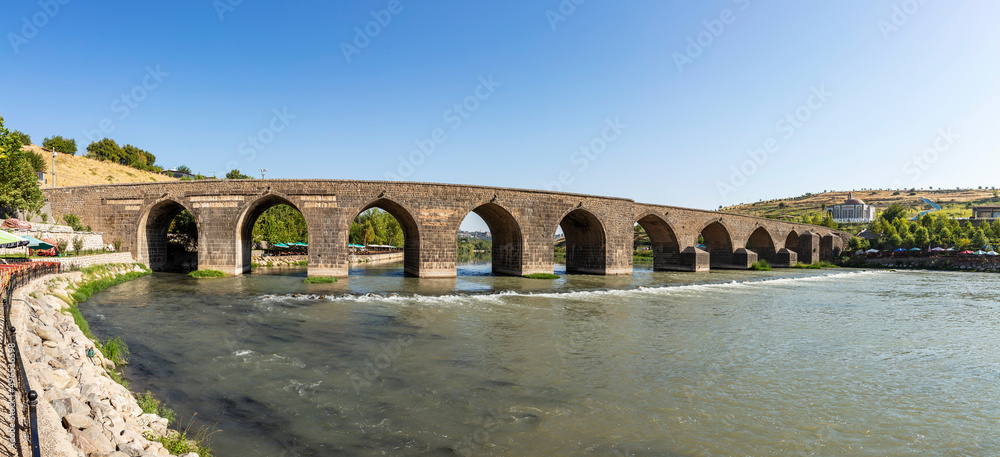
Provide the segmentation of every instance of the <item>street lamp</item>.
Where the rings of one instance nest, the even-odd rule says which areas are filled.
[[[260,171],[262,176],[262,181],[264,178],[265,174],[268,170],[266,168],[262,168],[258,170]]]

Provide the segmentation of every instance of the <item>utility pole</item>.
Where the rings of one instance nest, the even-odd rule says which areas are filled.
[[[52,163],[51,184],[51,188],[55,188],[55,161],[57,153],[55,149],[53,147],[52,156]]]
[[[258,170],[260,171],[262,176],[262,181],[264,178],[265,174],[268,170],[266,168],[262,168]]]

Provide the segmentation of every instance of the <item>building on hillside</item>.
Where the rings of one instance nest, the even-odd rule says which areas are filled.
[[[1000,219],[1000,205],[991,205],[987,206],[973,206],[973,218],[978,219]]]
[[[161,174],[172,177],[184,179],[184,178],[191,179],[195,178],[194,174],[176,170],[177,169],[169,169],[161,171]]]
[[[874,206],[866,204],[864,201],[853,197],[853,193],[849,193],[848,198],[844,203],[832,206],[827,210],[835,221],[839,223],[868,223],[876,219],[876,210]]]

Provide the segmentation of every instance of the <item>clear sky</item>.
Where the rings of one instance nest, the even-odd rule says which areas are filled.
[[[760,2],[753,0],[674,1],[534,0],[425,2],[401,0],[263,2],[230,0],[152,2],[46,0],[5,3],[0,28],[7,40],[0,52],[0,111],[9,127],[29,133],[36,144],[53,134],[76,138],[79,149],[104,136],[154,152],[163,167],[187,165],[197,172],[221,174],[234,167],[254,176],[266,167],[268,178],[390,179],[545,189],[631,198],[637,201],[703,208],[837,189],[994,186],[1000,158],[1000,28],[995,25],[1000,3],[965,0],[936,1]]]

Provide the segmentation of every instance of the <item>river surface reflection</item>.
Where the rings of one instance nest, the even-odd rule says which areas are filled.
[[[424,456],[473,455],[496,456],[961,455],[994,456],[1000,454],[1000,276],[992,274],[839,270],[778,270],[771,272],[667,273],[638,268],[632,277],[568,276],[552,281],[490,276],[488,264],[465,264],[455,279],[421,280],[404,277],[400,265],[352,270],[349,280],[330,285],[303,285],[304,269],[275,270],[233,278],[194,280],[182,275],[157,273],[95,295],[80,307],[98,336],[122,336],[131,347],[133,364],[126,371],[134,390],[151,390],[186,418],[196,411],[198,423],[217,424],[213,444],[219,456]]]

